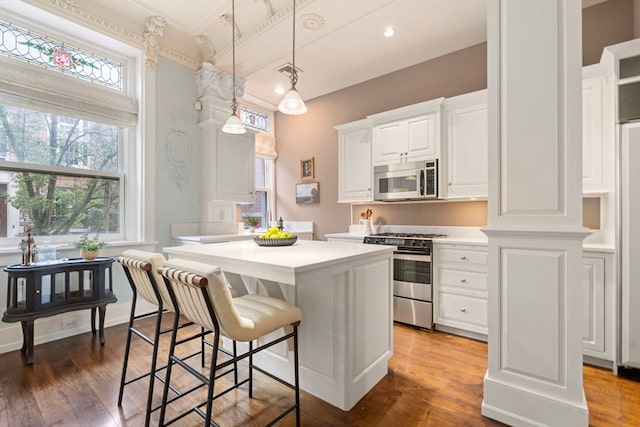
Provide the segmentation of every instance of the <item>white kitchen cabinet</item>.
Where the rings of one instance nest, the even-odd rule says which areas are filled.
[[[336,126],[335,129],[339,131],[338,150],[338,180],[339,184],[338,193],[338,202],[348,202],[346,203],[369,201],[373,201],[373,171],[371,157],[371,122],[367,119]]]
[[[621,150],[620,154],[621,172],[620,210],[621,214],[621,241],[619,242],[621,262],[621,353],[619,362],[626,367],[640,368],[640,170],[638,166],[640,162],[640,123],[628,123],[621,126]]]
[[[382,165],[414,161],[439,159],[441,152],[441,107],[444,97],[433,100],[369,116],[374,125],[372,137],[373,144],[372,151],[374,165]]]
[[[591,66],[583,68],[582,95],[582,113],[583,193],[601,193],[614,191],[615,161],[614,155],[615,151],[614,144],[615,137],[613,105],[603,69],[599,63]]]
[[[615,300],[614,253],[585,250],[583,254],[583,292],[582,296],[583,324],[583,353],[585,361],[611,368],[615,357],[615,315],[616,309]]]
[[[583,348],[585,354],[594,355],[599,355],[603,353],[605,349],[605,344],[604,340],[605,332],[605,326],[604,317],[605,313],[604,298],[605,285],[604,270],[604,258],[583,257]]]
[[[488,325],[488,277],[487,273],[488,265],[487,245],[453,244],[434,242],[434,301],[435,325],[436,329],[487,341]]]
[[[487,89],[446,99],[444,103],[445,136],[446,154],[446,170],[441,172],[442,176],[446,176],[445,197],[449,199],[466,198],[486,198],[488,194],[488,120]]]
[[[209,120],[200,123],[201,155],[201,194],[205,200],[216,200],[249,203],[253,202],[255,189],[255,145],[253,131],[242,135],[228,134],[221,131],[222,124]]]

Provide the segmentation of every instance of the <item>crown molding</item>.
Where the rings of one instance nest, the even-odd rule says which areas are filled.
[[[140,31],[135,31],[95,15],[80,6],[75,2],[71,0],[23,0],[24,2],[43,9],[55,14],[72,20],[77,23],[88,27],[99,32],[112,36],[123,42],[133,45],[140,48],[144,48],[144,22],[140,23]],[[200,58],[194,58],[160,43],[159,54],[194,70],[200,69],[201,64]]]

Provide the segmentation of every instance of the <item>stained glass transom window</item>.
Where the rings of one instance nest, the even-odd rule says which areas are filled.
[[[264,132],[268,132],[268,115],[264,114],[242,107],[241,106],[240,113],[240,119],[244,125],[253,129]]]
[[[25,61],[55,71],[107,87],[122,90],[123,86],[123,65],[117,62],[95,54],[25,29],[19,28],[7,23],[0,21],[0,53],[9,57]]]

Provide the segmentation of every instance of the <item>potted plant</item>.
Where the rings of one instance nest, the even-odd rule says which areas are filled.
[[[74,246],[78,249],[80,249],[81,255],[85,260],[90,261],[94,260],[98,255],[100,249],[104,248],[108,244],[104,241],[100,241],[98,233],[93,238],[89,238],[88,234],[84,234],[79,241],[74,243]]]
[[[249,231],[254,233],[259,222],[259,218],[258,217],[254,217],[251,216],[247,217],[247,223],[249,226]]]

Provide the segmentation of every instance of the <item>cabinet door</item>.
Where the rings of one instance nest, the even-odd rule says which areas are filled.
[[[219,128],[217,131],[216,151],[217,181],[215,199],[220,200],[250,203],[254,201],[255,183],[255,144],[253,134],[245,135],[238,135],[223,133]]]
[[[346,202],[369,201],[373,200],[371,149],[371,129],[360,129],[358,130],[341,132],[339,139],[339,191],[338,202]]]
[[[406,121],[407,145],[405,155],[409,160],[428,160],[437,158],[439,153],[438,147],[439,139],[437,136],[439,133],[439,114],[434,113],[426,115],[412,118]]]
[[[405,156],[407,150],[406,129],[406,122],[399,121],[379,125],[374,128],[373,143],[373,159],[375,164],[390,164],[400,162]]]
[[[603,151],[603,78],[594,78],[592,79],[584,80],[582,84],[582,134],[583,142],[582,146],[583,154],[583,191],[599,191],[604,190],[604,186],[603,173],[604,167],[603,163],[607,157]]]
[[[487,103],[483,104],[454,108],[446,112],[447,179],[447,198],[487,197],[488,191],[488,126]]]
[[[600,258],[583,257],[583,348],[588,355],[599,357],[605,350],[605,286],[604,259]]]
[[[621,276],[622,280],[621,299],[622,303],[621,318],[621,363],[631,367],[640,368],[640,239],[640,167],[640,123],[630,123],[622,126],[621,163],[621,223],[622,229],[621,256],[622,263]]]

